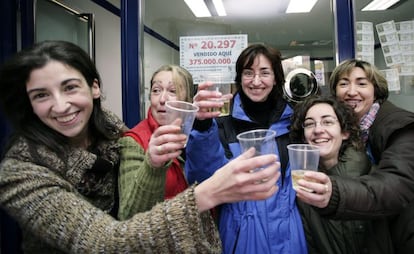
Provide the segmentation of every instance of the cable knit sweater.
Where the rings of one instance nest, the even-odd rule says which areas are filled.
[[[20,138],[9,150],[0,165],[0,206],[17,220],[23,231],[23,248],[26,253],[220,253],[221,244],[213,220],[204,218],[208,213],[199,214],[196,206],[193,186],[173,199],[156,205],[151,211],[137,214],[130,219],[122,222],[114,219],[110,214],[116,206],[116,180],[119,158],[119,145],[115,142],[99,142],[93,153],[82,149],[69,148],[63,158],[41,146],[30,146],[27,140]],[[34,151],[42,157],[37,162],[30,153]]]

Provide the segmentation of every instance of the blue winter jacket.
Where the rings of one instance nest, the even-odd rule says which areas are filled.
[[[289,163],[284,163],[285,167],[280,170],[284,172],[277,184],[279,188],[278,192],[266,200],[260,201],[246,201],[225,204],[220,207],[219,230],[223,246],[223,253],[258,253],[262,254],[271,253],[301,254],[307,252],[304,233],[300,215],[295,202],[295,192],[292,187]],[[210,176],[228,161],[225,155],[225,145],[231,152],[232,159],[240,154],[240,146],[234,136],[238,133],[228,134],[236,131],[229,129],[227,123],[221,123],[233,118],[243,121],[251,122],[240,106],[240,97],[235,95],[232,114],[228,119],[221,118],[214,120],[210,130],[201,132],[193,130],[189,138],[186,149],[186,158],[185,173],[190,184],[196,181],[201,182]],[[292,110],[287,104],[281,116],[269,129],[276,130],[277,138],[288,135]],[[279,150],[284,149],[279,145],[274,152],[279,155]],[[220,142],[220,136],[227,139]]]

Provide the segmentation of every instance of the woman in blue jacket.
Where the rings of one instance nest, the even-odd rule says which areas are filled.
[[[282,176],[277,183],[279,191],[271,197],[263,201],[246,201],[221,205],[219,213],[219,227],[224,253],[307,253],[302,223],[295,202],[295,193],[291,186],[290,171],[286,146],[289,142],[289,128],[292,109],[283,97],[284,76],[280,51],[261,44],[254,44],[243,50],[236,63],[236,75],[235,79],[236,91],[231,106],[231,115],[212,119],[217,113],[208,112],[213,102],[208,102],[209,98],[213,97],[212,92],[205,90],[211,83],[207,82],[200,84],[194,101],[200,107],[200,111],[187,145],[186,173],[190,184],[196,181],[202,181],[211,175],[224,163],[240,154],[240,146],[236,137],[239,133],[254,129],[271,129],[276,131],[277,148],[275,152],[280,158]]]

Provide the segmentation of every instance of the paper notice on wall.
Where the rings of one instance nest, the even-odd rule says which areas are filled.
[[[400,75],[403,76],[414,76],[414,65],[404,64],[401,66],[401,70]]]
[[[385,61],[387,66],[393,66],[397,64],[402,64],[404,61],[401,49],[400,51],[399,38],[394,21],[390,21],[382,23],[376,25],[376,28],[381,45]]]
[[[228,76],[232,79],[227,82],[234,82],[235,72],[235,65],[238,57],[242,50],[246,48],[248,44],[247,35],[243,34],[239,34],[235,35],[223,35],[201,36],[188,36],[180,37],[180,65],[188,70],[192,74],[195,85],[203,81],[205,74],[213,72],[229,72],[233,75]]]
[[[326,82],[325,81],[325,70],[323,61],[319,60],[315,60],[314,63],[315,72],[314,70],[315,77],[318,83],[318,85],[323,86],[325,86]]]
[[[400,91],[401,89],[400,85],[399,72],[397,68],[392,68],[390,69],[381,70],[379,71],[383,74],[387,81],[388,85],[388,90],[391,91]]]
[[[404,63],[401,66],[400,70],[400,75],[405,76],[409,76],[414,75],[414,20],[409,21],[395,22],[397,32],[399,37],[400,48],[403,53],[403,59]]]
[[[374,60],[374,51],[375,41],[374,36],[373,23],[372,22],[360,21],[361,22],[356,22],[356,58],[362,60],[369,62],[373,64],[375,63]]]

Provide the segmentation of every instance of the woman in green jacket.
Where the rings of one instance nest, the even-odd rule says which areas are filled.
[[[337,176],[330,176],[317,172],[309,176],[318,183],[304,182],[302,187],[313,186],[322,190],[326,184],[329,191],[316,195],[309,193],[301,193],[297,196],[305,202],[319,208],[318,211],[321,215],[333,217],[339,219],[362,219],[377,220],[373,224],[375,234],[370,237],[371,241],[382,249],[381,253],[411,253],[414,246],[414,228],[406,225],[414,225],[414,162],[412,149],[414,142],[414,113],[407,111],[396,106],[387,100],[389,94],[387,80],[375,66],[367,62],[356,59],[350,59],[342,62],[334,70],[330,78],[330,91],[337,99],[351,106],[358,117],[363,141],[371,161],[375,167],[369,174],[356,178],[345,178]],[[391,230],[391,237],[387,236]]]
[[[334,175],[344,177],[356,177],[368,174],[370,170],[370,163],[363,146],[360,136],[358,121],[351,107],[338,101],[333,97],[313,96],[296,105],[290,133],[293,143],[307,142],[318,147],[320,151],[319,172],[323,172],[329,176]],[[305,231],[309,254],[326,253],[346,254],[359,253],[377,253],[381,251],[370,246],[367,241],[367,236],[372,233],[370,221],[350,220],[335,220],[321,216],[312,206],[298,200],[298,204],[301,214]]]

